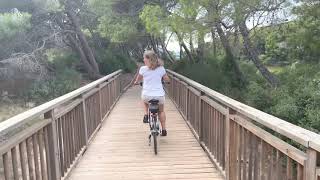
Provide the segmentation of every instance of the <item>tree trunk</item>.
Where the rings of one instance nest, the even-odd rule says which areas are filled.
[[[188,57],[190,62],[193,63],[195,62],[193,57],[192,56],[192,55],[189,50],[186,46],[185,43],[184,43],[182,38],[178,32],[175,32],[178,38],[180,45],[182,46],[186,53]]]
[[[174,59],[170,53],[167,49],[165,45],[164,44],[164,43],[161,39],[159,40],[163,50],[164,50],[167,57],[170,61],[172,63],[174,63],[175,60]]]
[[[212,26],[211,31],[212,38],[213,50],[213,54],[215,58],[217,55],[217,48],[216,41],[217,43],[216,39],[215,30]]]
[[[179,44],[180,51],[179,52],[179,56],[180,60],[182,60],[183,54],[183,50],[181,44]]]
[[[92,28],[88,28],[89,31],[93,38],[93,39],[98,47],[101,49],[103,49],[104,48],[102,44],[104,44],[100,41],[102,40],[97,36],[99,36],[98,33],[93,32]]]
[[[246,82],[245,78],[243,74],[240,69],[238,62],[236,62],[235,57],[232,51],[232,49],[228,40],[225,34],[224,33],[220,23],[216,23],[215,26],[217,30],[219,36],[222,44],[225,50],[227,58],[225,59],[229,60],[232,65],[233,69],[237,75],[237,78],[240,83],[243,84]]]
[[[190,32],[190,36],[189,40],[190,50],[193,55],[195,51],[194,48],[192,37],[192,32]]]
[[[249,38],[249,32],[245,23],[245,21],[243,21],[239,23],[239,29],[243,38],[244,44],[245,50],[246,48],[246,53],[249,59],[251,59],[262,75],[271,85],[273,87],[277,87],[279,84],[280,83],[278,79],[262,64],[258,55],[258,50],[252,44]]]
[[[67,2],[66,8],[66,12],[74,27],[80,41],[83,49],[85,53],[88,58],[87,58],[95,71],[99,74],[100,74],[98,65],[96,61],[92,51],[83,32],[81,30],[80,24],[77,17],[75,15],[73,11]]]
[[[80,56],[80,59],[85,68],[88,73],[90,79],[97,79],[101,77],[100,74],[95,71],[92,67],[87,60],[87,56],[86,58],[85,54],[82,49],[80,44],[79,44],[75,38],[70,35],[67,36],[67,37],[71,44],[71,47],[75,50],[73,51],[77,51]]]
[[[156,54],[160,55],[158,49],[157,45],[156,44],[155,40],[153,36],[149,36],[150,42],[153,50]]]
[[[205,43],[204,38],[204,33],[200,32],[198,34],[198,41],[197,56],[197,62],[203,62],[204,54]]]

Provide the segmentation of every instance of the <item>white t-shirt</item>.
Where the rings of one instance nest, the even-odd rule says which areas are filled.
[[[165,68],[162,66],[159,67],[153,70],[148,68],[147,66],[142,66],[139,71],[139,74],[143,76],[143,85],[142,96],[164,96],[165,94],[161,81],[163,76],[166,74]]]

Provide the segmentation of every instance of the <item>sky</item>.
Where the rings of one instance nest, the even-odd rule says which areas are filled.
[[[289,21],[294,20],[296,17],[291,14],[291,9],[293,6],[297,6],[298,4],[293,1],[291,1],[292,6],[285,8],[285,9],[274,14],[270,14],[268,15],[264,14],[263,18],[258,18],[258,16],[253,17],[249,18],[247,22],[246,23],[248,28],[251,29],[256,26],[258,19],[259,19],[259,22],[260,26],[268,26],[273,24],[271,23],[276,24],[282,22],[284,22],[284,20]],[[176,36],[174,34],[170,39],[168,43],[167,49],[176,53],[177,54],[179,53],[180,49],[178,41]],[[205,42],[212,42],[211,34],[208,34],[205,38]],[[266,20],[271,18],[275,20],[272,22]],[[194,46],[197,47],[196,41],[194,41]],[[167,35],[170,36],[171,32]],[[168,38],[167,36],[167,40],[168,42]],[[261,22],[262,22],[264,23],[261,24]],[[188,43],[185,44],[188,45]]]

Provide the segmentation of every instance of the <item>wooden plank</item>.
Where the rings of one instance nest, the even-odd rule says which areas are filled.
[[[147,136],[149,131],[148,126],[142,125],[141,118],[143,114],[142,108],[136,105],[139,103],[140,87],[133,87],[124,94],[107,118],[101,125],[101,129],[97,128],[94,136],[91,140],[86,152],[78,163],[70,173],[69,179],[114,179],[148,179],[171,179],[175,178],[186,179],[202,179],[205,177],[217,180],[222,180],[223,176],[212,163],[197,141],[193,136],[192,132],[189,127],[176,109],[174,109],[173,102],[169,100],[166,101],[168,137],[159,137],[159,151],[158,155],[154,155],[152,148],[148,146]],[[208,136],[209,131],[206,131],[206,136]],[[167,109],[170,108],[170,113]],[[206,116],[210,114],[203,114]],[[132,133],[135,135],[128,135]]]
[[[49,125],[45,127],[44,128],[44,139],[45,147],[46,159],[47,161],[50,160],[50,156],[49,152],[50,154],[49,145],[49,136],[48,138],[49,134],[48,131]],[[53,174],[51,167],[51,163],[46,163],[47,166],[46,166],[48,173],[48,180],[52,180],[52,172]],[[59,171],[62,172],[64,171]]]
[[[28,179],[27,176],[27,166],[26,151],[26,142],[24,141],[20,143],[19,146],[20,161],[21,167],[22,180],[26,180]]]
[[[312,149],[308,148],[307,151],[307,157],[309,158],[307,158],[304,170],[304,180],[316,180],[316,165],[317,155],[317,151],[316,151]]]
[[[271,145],[300,164],[304,164],[304,162],[307,158],[305,153],[301,151],[287,143],[269,133],[262,129],[256,126],[247,120],[239,116],[235,116],[235,121],[243,126],[251,132],[260,138],[264,141]]]
[[[287,179],[291,180],[293,178],[293,174],[291,173],[293,173],[292,169],[293,167],[292,160],[291,159],[287,157],[287,161],[286,174]]]
[[[82,101],[81,99],[77,99],[75,100],[66,106],[65,107],[64,106],[62,110],[55,112],[56,114],[56,118],[59,118],[69,112],[81,103]]]
[[[216,109],[221,113],[225,115],[227,115],[229,113],[228,109],[224,107],[218,103],[206,96],[201,96],[201,99],[208,103],[208,104]]]
[[[98,85],[113,77],[122,73],[122,70],[117,71],[97,80],[87,85],[69,93],[65,95],[59,97],[53,100],[36,107],[20,114],[0,123],[0,133],[8,129],[26,121],[40,116],[41,115],[55,108],[72,99],[94,88]]]
[[[83,114],[84,130],[84,135],[85,139],[84,139],[86,146],[88,143],[88,131],[87,116],[86,101],[86,100],[83,96],[82,98],[82,106]]]
[[[232,99],[217,92],[194,81],[170,70],[167,70],[168,74],[173,75],[189,85],[191,87],[203,92],[207,95],[218,101],[223,104],[239,112],[245,116],[283,135],[305,146],[306,147],[310,147],[320,152],[320,135],[292,124],[288,122],[266,113]]]
[[[18,164],[18,160],[17,155],[18,157],[17,151],[17,147],[15,147],[11,149],[12,162],[13,174],[13,179],[15,180],[19,180],[19,173]]]
[[[236,123],[232,120],[230,120],[230,146],[229,155],[230,153],[229,162],[229,176],[226,176],[227,179],[231,180],[236,179],[236,169],[237,165],[236,148]]]
[[[33,155],[34,159],[35,169],[36,180],[40,180],[41,175],[40,172],[39,156],[38,141],[37,133],[36,133],[32,136],[33,146]]]
[[[89,98],[93,96],[98,92],[99,92],[100,88],[95,88],[91,90],[83,95],[82,95],[85,99]]]
[[[29,175],[29,179],[31,180],[35,180],[35,176],[34,161],[32,154],[33,154],[32,149],[33,148],[32,141],[32,137],[29,137],[26,141],[27,153],[28,163]]]
[[[45,150],[44,133],[42,128],[39,132],[38,137],[40,157],[41,174],[41,176],[42,180],[46,180],[48,179],[47,175],[46,162],[46,158],[44,152],[45,154]]]
[[[248,162],[247,157],[248,159],[247,154],[248,140],[247,142],[248,136],[248,132],[245,128],[244,130],[243,135],[244,140],[243,138],[243,166],[242,179],[245,179],[243,180],[247,179],[247,160]]]
[[[201,96],[201,91],[198,90],[190,86],[188,86],[188,90],[192,92],[195,96]]]
[[[9,160],[8,153],[4,153],[2,156],[3,161],[4,175],[5,180],[9,180],[11,179],[10,176],[10,169],[9,162],[10,164]]]
[[[317,169],[316,169],[316,174],[317,174],[318,180],[319,180],[320,177],[320,167],[317,167]],[[300,170],[302,172],[303,171],[302,169]],[[302,166],[300,168],[301,168]],[[302,174],[302,173],[301,174]],[[301,175],[302,176],[302,175]],[[302,178],[301,178],[302,179]]]
[[[41,121],[32,125],[31,127],[27,128],[13,136],[14,137],[11,137],[9,141],[5,141],[7,142],[1,144],[0,149],[0,154],[2,154],[9,151],[18,144],[26,140],[26,138],[32,136],[33,133],[36,132],[44,127],[50,123],[50,120],[45,119]]]
[[[67,137],[66,116],[62,116],[64,117],[61,117],[60,121],[62,125],[62,130],[63,146],[63,171],[61,171],[61,176],[65,175],[64,174],[67,170],[68,160],[67,156],[68,152]]]
[[[239,149],[239,170],[238,175],[239,179],[242,179],[243,169],[243,163],[244,165],[243,161],[244,163],[243,159],[244,145],[244,130],[245,130],[242,126],[238,127],[240,128],[239,131],[239,146],[240,144]]]
[[[57,139],[58,141],[57,132],[56,121],[53,110],[47,113],[52,120],[50,124],[48,126],[48,146],[49,160],[51,171],[51,178],[52,180],[59,179],[61,176],[59,160],[60,159],[59,154],[58,148],[58,144]]]
[[[248,148],[249,153],[248,166],[248,180],[253,180],[253,173],[254,153],[252,152],[256,151],[255,147],[254,146],[254,141],[253,141],[254,139],[253,134],[251,132],[247,132],[249,133],[248,137],[249,136],[248,138],[249,142],[248,141],[249,145],[249,150]]]
[[[303,166],[299,164],[297,166],[297,180],[303,180]]]

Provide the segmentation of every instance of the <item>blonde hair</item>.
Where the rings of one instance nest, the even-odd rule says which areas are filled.
[[[153,70],[162,65],[162,64],[161,60],[160,60],[155,52],[151,50],[148,50],[144,52],[144,57],[148,59],[150,63],[150,67],[149,68]]]

